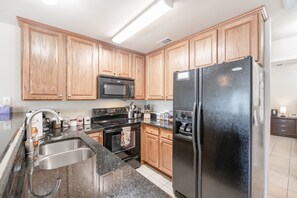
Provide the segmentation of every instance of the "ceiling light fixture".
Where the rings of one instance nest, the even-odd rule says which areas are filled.
[[[57,4],[57,1],[59,0],[42,0],[42,2],[48,5],[53,5]]]
[[[173,1],[171,0],[158,0],[145,10],[136,18],[132,21],[118,33],[113,37],[112,41],[119,44],[123,42],[152,22],[173,8]]]

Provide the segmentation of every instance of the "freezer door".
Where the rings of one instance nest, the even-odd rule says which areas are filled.
[[[250,197],[250,143],[251,119],[251,71],[252,59],[248,58],[243,60],[226,63],[209,67],[203,68],[202,73],[202,137],[201,135],[202,147],[202,198],[243,198]]]

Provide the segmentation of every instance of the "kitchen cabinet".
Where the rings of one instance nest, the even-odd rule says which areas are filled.
[[[130,52],[118,49],[116,51],[116,73],[118,77],[122,77],[131,78],[131,65],[132,57]]]
[[[219,63],[232,61],[236,60],[241,59],[247,56],[252,56],[255,61],[262,60],[260,56],[261,56],[261,51],[263,51],[260,39],[261,39],[261,30],[263,31],[260,26],[263,23],[259,23],[259,13],[256,14],[245,16],[241,18],[233,20],[224,24],[218,28],[218,35],[219,49],[218,53]]]
[[[173,154],[172,145],[173,136],[172,134],[172,130],[162,128],[144,124],[142,125],[141,138],[141,157],[142,163],[147,163],[153,167],[157,169],[170,176],[172,176],[172,158]]]
[[[159,167],[159,137],[155,135],[147,134],[146,135],[146,149],[147,153],[146,154],[146,161],[153,166],[158,167]]]
[[[165,87],[166,99],[173,99],[173,81],[174,83],[173,76],[175,71],[179,71],[188,70],[189,68],[189,41],[187,40],[174,45],[165,49]]]
[[[297,138],[297,122],[296,124],[297,119],[295,118],[277,117],[271,117],[271,134],[274,135],[282,136],[287,137]]]
[[[67,100],[91,100],[97,98],[97,86],[98,64],[98,47],[95,42],[80,38],[72,36],[68,36],[67,39]]]
[[[164,50],[160,50],[151,54],[146,57],[146,98],[149,99],[164,99]]]
[[[90,137],[100,144],[104,145],[103,144],[103,131],[96,131],[98,132],[94,132],[87,135]]]
[[[171,176],[172,176],[172,163],[173,155],[172,136],[172,132],[167,130],[160,129],[161,133],[160,134],[160,170],[166,173]]]
[[[106,45],[100,44],[99,45],[99,74],[112,76],[116,76],[115,59],[116,55],[116,51],[114,47]]]
[[[40,28],[26,23],[21,23],[22,51],[22,100],[61,100],[65,99],[65,74],[66,70],[65,47],[62,34],[58,32],[47,29]]]
[[[137,54],[133,54],[132,63],[132,78],[134,78],[135,86],[135,97],[134,99],[144,100],[145,98],[145,57]]]
[[[217,29],[213,29],[215,30],[210,30],[206,32],[195,35],[194,37],[190,39],[190,65],[191,69],[197,68],[199,67],[210,66],[217,63],[217,48],[218,44],[217,39]]]

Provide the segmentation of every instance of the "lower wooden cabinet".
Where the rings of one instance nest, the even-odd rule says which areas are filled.
[[[148,134],[146,136],[146,150],[147,152],[146,159],[148,163],[156,167],[159,167],[159,137],[154,135]]]
[[[271,120],[271,134],[280,136],[297,138],[297,122],[296,124],[297,119],[295,118],[276,117],[272,117]]]
[[[87,135],[90,137],[100,144],[104,145],[103,144],[103,131],[97,131],[99,132],[95,132]]]
[[[141,139],[142,140],[141,147],[141,155],[142,163],[147,163],[155,168],[156,168],[170,176],[172,176],[172,141],[172,130],[168,130],[157,127],[155,127],[148,125],[144,125],[142,126]]]

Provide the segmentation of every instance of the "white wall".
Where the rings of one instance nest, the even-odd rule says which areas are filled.
[[[131,101],[113,100],[103,100],[103,99],[92,101],[21,101],[21,71],[20,48],[20,31],[19,27],[3,23],[0,22],[0,105],[2,102],[2,96],[12,96],[12,104],[14,112],[25,112],[30,110],[44,108],[48,108],[63,112],[70,116],[78,114],[88,114],[92,108],[119,107],[129,105]],[[133,101],[138,105],[143,106],[145,103],[145,101]]]
[[[297,34],[296,36],[285,38],[277,40],[274,40],[271,45],[271,60],[272,62],[285,61],[291,59],[297,59]]]
[[[297,63],[293,63],[291,64],[287,64],[281,67],[273,66],[271,70],[271,108],[279,109],[280,106],[286,106],[288,115],[292,113],[297,113]]]
[[[150,100],[145,102],[147,103],[145,104],[150,104],[151,106],[151,111],[156,112],[161,112],[167,110],[173,110],[173,102],[171,101],[155,100]]]

